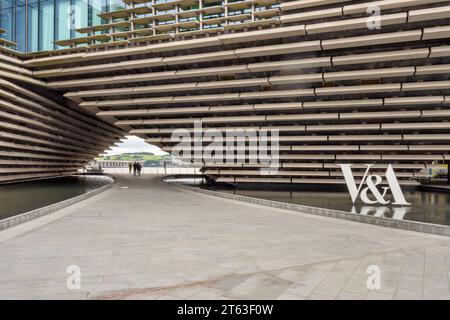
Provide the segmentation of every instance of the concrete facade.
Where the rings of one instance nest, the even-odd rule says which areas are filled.
[[[421,169],[432,168],[450,159],[449,62],[450,7],[447,0],[390,0],[376,1],[318,0],[296,1],[258,0],[233,1],[178,0],[166,2],[126,0],[127,9],[101,14],[107,23],[80,29],[82,37],[57,42],[68,49],[24,54],[3,48],[0,56],[2,77],[22,88],[26,86],[36,90],[48,89],[57,96],[65,98],[118,129],[103,139],[91,139],[98,149],[103,149],[122,130],[141,137],[167,151],[173,150],[175,143],[170,137],[177,128],[192,131],[195,122],[201,122],[203,127],[223,132],[229,129],[280,130],[280,170],[276,175],[264,176],[256,165],[204,162],[204,172],[216,181],[236,183],[340,184],[344,182],[337,163],[353,163],[356,177],[362,176],[366,163],[375,163],[374,173],[383,173],[388,163],[392,163],[402,184],[409,184],[427,175]],[[381,11],[375,19],[366,13],[373,5]],[[6,145],[19,150],[26,147]],[[31,145],[42,143],[34,140]]]
[[[47,95],[49,91],[36,92],[20,81],[18,82],[8,80],[2,77],[0,83],[0,184],[25,180],[67,175],[75,173],[92,159],[123,137],[125,132],[99,119],[69,102]],[[6,71],[10,75],[15,74]],[[0,71],[1,75],[6,72]],[[1,61],[0,65],[5,65]]]

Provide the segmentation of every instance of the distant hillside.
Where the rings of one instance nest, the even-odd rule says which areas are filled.
[[[153,153],[149,152],[142,152],[138,153],[125,153],[117,155],[104,156],[97,159],[100,160],[104,160],[125,161],[160,161],[166,159],[166,160],[170,159],[170,156],[164,155],[166,156],[154,155]]]

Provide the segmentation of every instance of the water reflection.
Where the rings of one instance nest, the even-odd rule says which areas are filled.
[[[406,213],[411,211],[411,207],[403,207],[375,206],[366,206],[361,206],[358,211],[356,206],[352,206],[351,213],[371,216],[385,218],[390,218],[398,220],[404,220]]]
[[[66,177],[4,185],[0,185],[0,220],[22,213],[46,206],[55,203],[80,195],[98,188],[112,182],[112,179],[106,176],[71,176]]]
[[[222,190],[226,192],[232,192],[241,195],[272,200],[330,209],[340,210],[359,214],[390,218],[394,219],[415,221],[447,225],[450,225],[450,211],[449,207],[450,199],[450,195],[446,193],[441,193],[414,191],[409,191],[404,193],[407,201],[413,205],[407,207],[391,206],[368,206],[360,202],[353,205],[348,192],[323,192],[317,191],[313,192],[303,191],[264,191],[242,190]]]
[[[348,191],[321,191],[291,190],[287,191],[281,190],[247,190],[237,188],[233,189],[212,185],[202,184],[202,188],[210,189],[245,196],[315,207],[344,211],[364,215],[389,218],[399,220],[406,220],[422,222],[445,225],[450,225],[450,193],[430,192],[414,190],[404,191],[405,199],[413,205],[404,207],[396,206],[388,206],[367,205],[361,202],[353,204]],[[191,185],[199,185],[200,179],[184,179],[184,183]],[[387,195],[386,199],[392,200]]]
[[[304,191],[265,191],[243,190],[236,189],[232,190],[223,189],[223,191],[247,196],[316,207],[338,210],[360,214],[377,216],[401,220],[406,220],[448,225],[450,225],[450,194],[418,191],[410,191],[404,192],[405,198],[412,205],[407,207],[391,206],[378,206],[376,205],[368,206],[361,202],[353,204],[347,192],[332,192],[316,191],[312,192]]]

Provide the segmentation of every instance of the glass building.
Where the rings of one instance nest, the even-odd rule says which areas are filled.
[[[118,10],[126,5],[120,0],[0,0],[0,28],[7,31],[0,36],[3,38],[17,43],[17,50],[25,52],[52,50],[58,48],[53,42],[57,40],[72,38],[77,36],[75,29],[82,27],[94,25],[102,23],[101,19],[96,15],[101,12]]]

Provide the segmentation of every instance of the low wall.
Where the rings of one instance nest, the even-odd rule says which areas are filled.
[[[0,231],[9,228],[46,215],[74,204],[87,199],[96,195],[110,188],[115,181],[114,177],[109,177],[113,180],[109,184],[83,194],[70,198],[66,200],[49,205],[44,207],[20,214],[15,216],[0,220]]]
[[[196,168],[192,167],[189,168],[185,167],[167,167],[166,169],[163,167],[143,167],[141,173],[142,174],[165,175],[176,175],[180,174],[197,175],[201,175],[200,168]],[[102,168],[103,172],[109,174],[129,174],[129,168],[110,168],[104,167],[106,168]]]
[[[246,202],[264,206],[310,214],[353,221],[381,226],[395,228],[412,231],[427,233],[436,235],[449,236],[450,238],[450,227],[448,226],[404,220],[396,220],[387,218],[356,214],[348,212],[330,209],[318,208],[295,204],[281,202],[257,198],[248,197],[216,191],[199,188],[173,183],[178,187],[192,191],[222,198]]]

